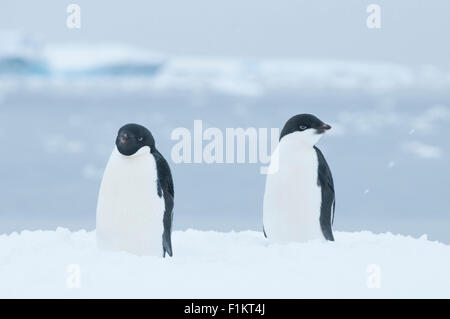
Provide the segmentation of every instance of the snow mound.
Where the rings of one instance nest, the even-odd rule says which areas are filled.
[[[191,230],[173,232],[174,258],[140,257],[123,252],[104,252],[96,249],[95,232],[78,231],[74,232],[59,227],[56,231],[26,231],[0,236],[0,298],[32,297],[89,298],[97,297],[150,298],[348,298],[417,298],[450,298],[450,246],[430,241],[424,236],[418,239],[388,233],[386,234],[335,232],[336,242],[323,242],[293,243],[286,245],[273,245],[268,243],[261,233],[252,231],[223,233]]]

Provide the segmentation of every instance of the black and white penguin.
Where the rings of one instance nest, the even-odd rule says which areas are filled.
[[[270,241],[282,243],[291,242],[304,242],[309,240],[318,239],[334,240],[332,228],[335,206],[335,195],[332,175],[329,167],[321,151],[315,145],[325,132],[332,128],[313,115],[301,114],[293,117],[287,121],[280,135],[280,141],[272,156],[266,181],[263,209],[263,220],[264,234]]]
[[[107,164],[101,184],[98,199],[96,218],[96,235],[99,248],[108,250],[125,251],[139,255],[153,255],[165,257],[166,253],[172,257],[171,231],[172,226],[174,199],[174,187],[171,173],[168,163],[155,146],[155,141],[150,131],[141,125],[133,124],[127,124],[119,130],[113,151]]]

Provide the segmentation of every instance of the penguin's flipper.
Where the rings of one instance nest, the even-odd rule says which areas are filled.
[[[263,227],[263,233],[265,238],[267,238],[267,237],[264,226]]]
[[[173,181],[169,165],[162,155],[156,150],[153,150],[152,153],[155,158],[158,174],[158,194],[160,197],[164,196],[165,208],[163,220],[164,230],[162,237],[163,253],[163,258],[167,252],[167,254],[172,257],[173,253],[172,249],[171,238],[173,216],[174,198],[174,188]]]
[[[166,218],[172,218],[173,215],[171,213],[170,215],[165,212],[164,214],[164,218],[163,222],[164,226],[164,230],[162,238],[163,248],[163,256],[164,258],[166,253],[171,257],[173,256],[171,238],[171,228],[172,220],[168,221],[167,222]]]
[[[335,193],[333,180],[331,172],[329,167],[321,151],[315,145],[314,147],[317,154],[319,163],[318,168],[318,180],[317,182],[321,189],[322,200],[321,204],[320,223],[323,234],[325,238],[330,241],[334,241],[334,237],[332,231],[332,225],[334,220],[335,200]]]
[[[165,205],[165,210],[163,219],[164,231],[162,236],[163,252],[163,256],[164,258],[166,253],[171,257],[173,256],[171,238],[172,225],[173,215],[173,199],[172,195],[164,193]]]

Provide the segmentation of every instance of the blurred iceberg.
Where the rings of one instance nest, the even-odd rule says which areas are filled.
[[[54,74],[58,75],[73,76],[151,76],[158,72],[163,65],[164,61],[162,56],[155,53],[120,45],[95,45],[91,46],[83,45],[60,45],[58,46],[48,46],[45,50],[45,54]]]
[[[0,32],[0,74],[9,76],[20,75],[24,76],[33,75],[74,77],[75,76],[151,76],[158,72],[163,65],[164,59],[158,54],[121,45],[60,45],[56,46],[44,45],[34,37],[17,32]]]
[[[42,54],[42,47],[39,41],[32,37],[18,32],[0,32],[0,74],[15,75],[34,75],[32,74],[45,75],[50,71]]]
[[[75,86],[87,89],[101,86],[109,89],[122,88],[164,90],[210,91],[234,95],[259,96],[269,92],[299,92],[323,90],[345,91],[357,91],[377,94],[394,91],[403,92],[414,90],[439,91],[450,89],[450,68],[431,65],[419,65],[413,66],[399,63],[385,62],[306,59],[302,58],[288,59],[253,59],[222,57],[194,56],[166,56],[147,50],[136,48],[121,44],[105,44],[85,45],[63,44],[43,46],[33,38],[16,33],[0,34],[0,74],[13,75],[42,75],[40,83],[49,86],[57,83],[58,87],[65,86],[71,88]]]
[[[16,33],[0,33],[0,74],[14,75],[50,75],[51,79],[58,78],[58,84],[72,86],[74,80],[81,80],[84,88],[94,85],[110,86],[124,85],[124,80],[129,87],[162,90],[172,89],[195,90],[210,90],[235,95],[258,96],[270,91],[291,91],[326,90],[349,91],[354,90],[377,93],[392,91],[427,90],[445,90],[450,88],[450,68],[431,65],[412,66],[398,63],[384,62],[372,62],[306,59],[252,59],[221,57],[193,56],[164,56],[155,52],[118,44],[106,44],[84,45],[64,44],[43,46],[33,38]],[[92,79],[99,78],[100,82]]]

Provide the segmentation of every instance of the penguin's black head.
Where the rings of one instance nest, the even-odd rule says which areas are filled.
[[[294,116],[286,122],[280,135],[280,140],[284,137],[292,133],[296,133],[298,137],[308,143],[314,145],[320,138],[322,134],[331,129],[331,126],[323,122],[315,116],[311,114],[300,114]]]
[[[118,134],[116,140],[116,145],[118,150],[121,154],[126,156],[130,156],[134,154],[140,149],[145,146],[149,146],[151,151],[155,149],[155,142],[153,137],[151,133],[148,129],[143,126],[136,124],[127,124],[119,129]]]

